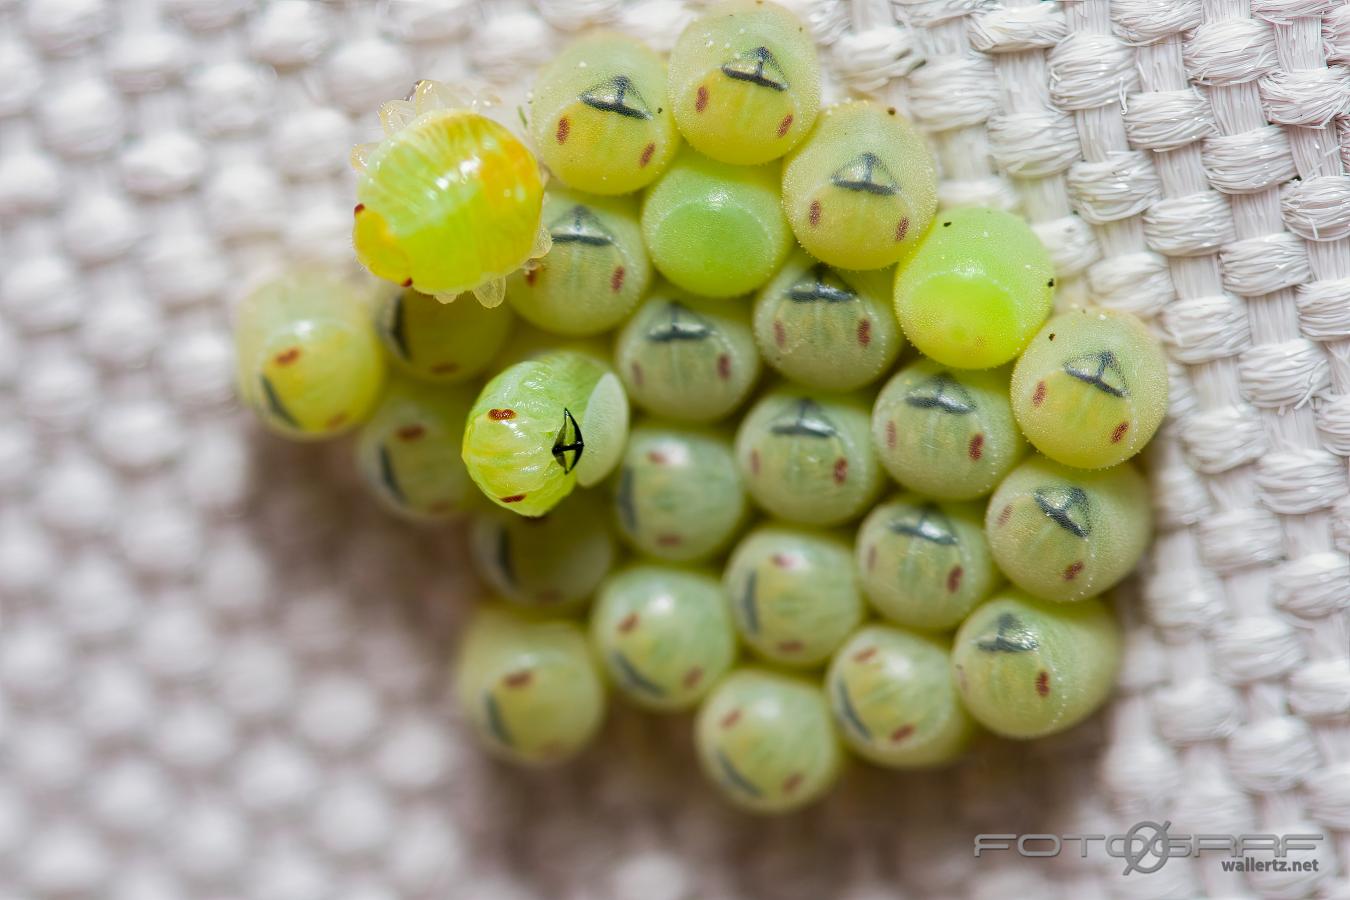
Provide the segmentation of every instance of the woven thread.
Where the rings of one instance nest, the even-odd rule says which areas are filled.
[[[1336,0],[789,0],[821,45],[832,97],[859,92],[899,107],[930,137],[945,205],[986,204],[1025,214],[1056,260],[1059,302],[1094,303],[1144,316],[1167,346],[1173,383],[1170,416],[1148,457],[1160,535],[1138,581],[1117,603],[1128,635],[1119,695],[1107,713],[1066,735],[1025,746],[983,746],[963,768],[929,776],[852,770],[837,794],[807,815],[764,824],[731,813],[698,781],[685,722],[615,713],[601,744],[565,776],[504,771],[469,747],[445,696],[441,666],[473,588],[456,537],[393,525],[360,494],[346,446],[293,448],[262,437],[233,404],[228,310],[251,283],[293,262],[351,265],[349,145],[378,136],[375,108],[419,77],[486,80],[512,103],[546,49],[586,26],[613,25],[666,50],[698,7],[680,0],[387,0],[378,4],[226,0],[23,0],[0,5],[0,897],[21,899],[237,897],[263,900],[601,898],[620,900],[941,896],[1350,896],[1350,494],[1350,4]],[[1327,831],[1321,873],[1225,873],[1212,861],[1173,860],[1158,875],[1122,877],[1116,860],[970,858],[976,832],[1117,832],[1146,817],[1183,831]]]

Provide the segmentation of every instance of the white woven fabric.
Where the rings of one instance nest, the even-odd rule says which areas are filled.
[[[474,592],[456,536],[392,525],[354,486],[348,447],[294,448],[260,436],[232,402],[228,308],[249,281],[295,259],[350,265],[350,146],[377,134],[376,107],[422,77],[488,79],[509,99],[566,31],[610,23],[667,48],[692,11],[683,0],[349,0],[0,0],[0,898],[7,900],[375,900],[381,898],[700,900],[940,897],[1350,897],[1350,334],[1350,6],[1342,0],[791,0],[821,44],[835,89],[875,94],[900,107],[932,137],[946,204],[984,203],[1022,211],[1053,251],[1063,299],[1130,310],[1152,320],[1175,362],[1172,416],[1149,456],[1161,534],[1136,592],[1119,603],[1130,636],[1119,696],[1107,713],[1066,736],[1021,747],[993,743],[950,774],[899,776],[856,768],[831,800],[804,816],[760,823],[729,813],[695,776],[686,722],[615,713],[600,748],[563,774],[523,774],[488,763],[466,743],[446,701],[442,673],[453,627]],[[1120,831],[1143,817],[1189,831],[1325,831],[1320,873],[1224,874],[1215,861],[1172,860],[1158,875],[1121,877],[1118,860],[971,858],[975,832]]]

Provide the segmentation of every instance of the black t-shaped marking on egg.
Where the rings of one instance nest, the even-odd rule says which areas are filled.
[[[647,340],[658,343],[667,343],[681,341],[698,341],[705,340],[713,334],[714,329],[706,320],[691,311],[678,301],[667,303],[668,321],[650,329],[647,334]]]
[[[882,196],[890,196],[899,193],[899,184],[889,169],[875,153],[863,152],[832,173],[831,183],[842,189]]]
[[[1035,634],[1022,623],[1014,614],[1005,612],[999,615],[997,622],[997,635],[977,640],[977,648],[986,652],[1000,652],[1017,653],[1033,651],[1039,647],[1039,642]]]
[[[1128,393],[1123,372],[1115,355],[1111,350],[1081,355],[1068,360],[1064,365],[1064,371],[1072,377],[1090,385],[1112,396],[1123,397]],[[1111,384],[1112,379],[1118,384]]]
[[[618,74],[608,79],[599,82],[579,95],[581,102],[595,109],[637,119],[651,119],[650,107],[628,76],[622,74]]]
[[[824,413],[819,404],[807,398],[801,398],[796,402],[795,415],[791,415],[790,421],[780,421],[770,427],[770,431],[773,435],[806,437],[818,439],[826,439],[836,437],[838,433],[836,428]]]
[[[750,83],[777,91],[787,91],[788,82],[782,69],[774,55],[767,47],[760,46],[738,54],[720,67],[721,72],[729,78]]]
[[[1033,498],[1042,512],[1059,526],[1079,538],[1087,538],[1092,530],[1090,503],[1087,493],[1079,486],[1053,486],[1036,489],[1033,493]]]
[[[785,295],[793,302],[804,303],[818,302],[835,303],[851,302],[857,299],[857,294],[832,270],[824,264],[817,264],[789,287]]]
[[[600,221],[596,215],[586,206],[577,203],[550,224],[550,236],[555,244],[575,243],[590,246],[606,246],[614,243],[613,235]]]
[[[955,415],[966,415],[976,408],[969,391],[946,372],[942,372],[918,384],[907,393],[905,403],[912,407],[923,409],[939,409],[944,412]]]
[[[957,539],[953,532],[950,521],[932,504],[927,504],[920,508],[917,519],[895,518],[886,526],[892,532],[946,546],[957,545]]]

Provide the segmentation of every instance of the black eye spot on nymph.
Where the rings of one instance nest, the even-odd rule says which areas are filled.
[[[555,439],[552,449],[552,454],[554,458],[562,468],[565,474],[572,471],[581,458],[584,448],[583,436],[575,419],[568,409],[564,408],[564,419]]]
[[[943,227],[950,227],[952,224],[951,220],[943,223]]]

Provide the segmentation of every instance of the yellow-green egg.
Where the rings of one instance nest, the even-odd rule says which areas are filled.
[[[237,310],[235,332],[238,389],[241,398],[269,429],[287,438],[303,440],[329,438],[351,430],[369,415],[380,395],[385,376],[385,360],[371,318],[367,299],[338,277],[317,271],[298,271],[267,282],[246,297]]]
[[[849,269],[877,269],[894,265],[927,232],[937,207],[936,174],[932,159],[919,133],[894,109],[870,101],[852,100],[825,109],[808,137],[787,159],[783,175],[783,201],[792,230],[803,247],[815,257],[831,265]]]
[[[758,505],[779,518],[811,525],[837,525],[857,517],[869,507],[883,487],[884,475],[871,444],[867,405],[863,397],[845,394],[825,394],[784,386],[763,396],[742,420],[735,441],[736,456],[748,490]]]
[[[656,711],[677,711],[693,707],[731,667],[737,652],[736,639],[722,586],[715,574],[701,570],[654,564],[639,564],[613,574],[599,589],[589,625],[592,642],[612,681],[627,698],[642,707]]]
[[[465,423],[474,394],[468,386],[429,384],[401,377],[391,379],[370,420],[361,427],[356,442],[357,467],[374,494],[385,506],[401,516],[416,520],[445,520],[476,508],[482,501],[459,456]]]
[[[763,163],[784,155],[809,132],[820,108],[820,67],[813,40],[801,20],[781,6],[761,0],[735,0],[710,7],[684,29],[670,53],[669,90],[677,124],[685,139],[702,153],[726,162],[744,166]]]
[[[614,486],[613,505],[619,532],[634,549],[654,558],[677,562],[702,561],[727,548],[748,516],[748,502],[728,436],[714,430],[650,421],[634,427]]]
[[[377,327],[394,366],[409,375],[424,380],[449,384],[467,381],[485,371],[505,345],[513,330],[514,315],[506,308],[488,309],[467,294],[448,302],[412,289],[383,292],[376,314]]]
[[[734,671],[716,686],[699,710],[695,727],[695,741],[703,773],[732,803],[750,812],[773,814],[788,812],[809,805],[824,796],[838,779],[844,756],[833,728],[827,702],[817,682],[751,666]]]
[[[801,253],[795,253],[757,297],[754,307],[755,340],[766,362],[788,378],[812,388],[847,391],[859,388],[877,379],[894,363],[904,343],[890,297],[891,273],[838,271]]]
[[[686,149],[646,194],[641,215],[643,233],[652,261],[658,270],[675,285],[696,294],[711,297],[732,297],[752,291],[766,283],[786,258],[793,241],[779,200],[779,168],[778,164],[747,167],[721,162]]]
[[[831,709],[837,726],[846,743],[863,758],[878,765],[901,769],[934,767],[954,761],[967,749],[974,731],[974,722],[961,704],[951,673],[950,642],[932,636],[915,634],[882,624],[861,628],[835,654],[825,679]]]
[[[1129,314],[1080,309],[1053,316],[1039,332],[1013,369],[1011,395],[1018,424],[1036,449],[1057,461],[1074,467],[1094,469],[1116,465],[1138,453],[1155,434],[1166,412],[1168,396],[1166,359],[1159,344],[1139,320]]]
[[[1058,733],[1076,725],[1101,706],[1110,693],[1119,664],[1121,639],[1118,625],[1109,608],[1097,598],[1073,604],[1057,604],[1039,600],[1019,590],[1006,589],[975,610],[957,632],[952,653],[953,672],[962,701],[974,718],[992,731],[1008,737],[1027,739]]]
[[[976,605],[986,599],[1000,580],[984,532],[984,507],[979,503],[936,502],[913,494],[901,495],[876,506],[863,522],[856,539],[856,559],[862,587],[872,606],[887,619],[906,627],[925,630],[948,630],[957,626]]]
[[[556,334],[568,336],[594,335],[609,330],[625,320],[645,293],[651,281],[651,267],[643,244],[636,198],[590,196],[574,192],[550,189],[544,200],[543,221],[552,239],[550,251],[530,268],[514,272],[507,280],[507,299],[516,312],[532,324]]]
[[[1077,600],[1101,593],[1116,584],[1138,565],[1152,534],[1149,494],[1144,478],[1128,463],[1106,470],[1074,469],[1035,455],[1016,468],[990,497],[985,524],[991,551],[1000,569],[1018,586],[1040,598],[1057,601]]]
[[[547,513],[531,519],[493,508],[476,517],[470,531],[470,556],[479,575],[509,603],[550,613],[566,613],[584,605],[614,564],[617,549],[603,500],[595,491],[576,491]]]
[[[991,208],[971,207],[943,211],[898,267],[895,284],[896,312],[907,337],[922,353],[947,366],[972,369],[992,368],[1010,362],[1026,347],[1051,310],[1055,275],[1049,255],[1031,228],[1018,216]]]
[[[969,500],[987,495],[1027,453],[1027,444],[1016,424],[1009,398],[1009,371],[1005,368],[990,370],[961,370],[927,359],[919,359],[904,367],[888,381],[875,400],[871,421],[873,445],[883,466],[902,485],[921,494],[948,500]]]
[[[420,81],[411,99],[386,102],[379,113],[387,135],[381,142],[355,148],[352,160],[358,172],[353,237],[357,258],[373,275],[447,300],[470,290],[488,307],[501,303],[505,276],[548,249],[547,236],[539,227],[544,184],[535,156],[506,127],[466,106],[454,90],[436,82]]]
[[[662,173],[679,148],[680,140],[667,97],[666,65],[660,57],[638,39],[603,30],[577,38],[539,71],[530,102],[531,135],[546,166],[567,185],[596,194],[622,194],[642,189]]]
[[[583,629],[576,623],[562,620],[536,620],[494,605],[478,610],[464,633],[455,667],[454,690],[461,713],[477,739],[493,754],[520,765],[543,766],[560,764],[574,757],[593,740],[603,722],[607,704],[604,684]]]
[[[599,358],[578,351],[558,350],[516,363],[498,374],[481,390],[468,419],[462,452],[469,474],[485,495],[495,503],[523,516],[539,516],[549,511],[579,483],[584,487],[596,484],[614,469],[623,453],[628,431],[628,404],[620,381]]]
[[[723,577],[736,626],[746,644],[762,659],[787,667],[808,668],[821,665],[859,624],[865,614],[848,542],[834,532],[776,524],[760,526],[747,535],[733,551]]]
[[[708,423],[724,419],[747,399],[759,376],[761,366],[746,305],[697,297],[664,285],[655,290],[619,332],[614,349],[615,366],[632,401],[651,414],[683,422]]]

